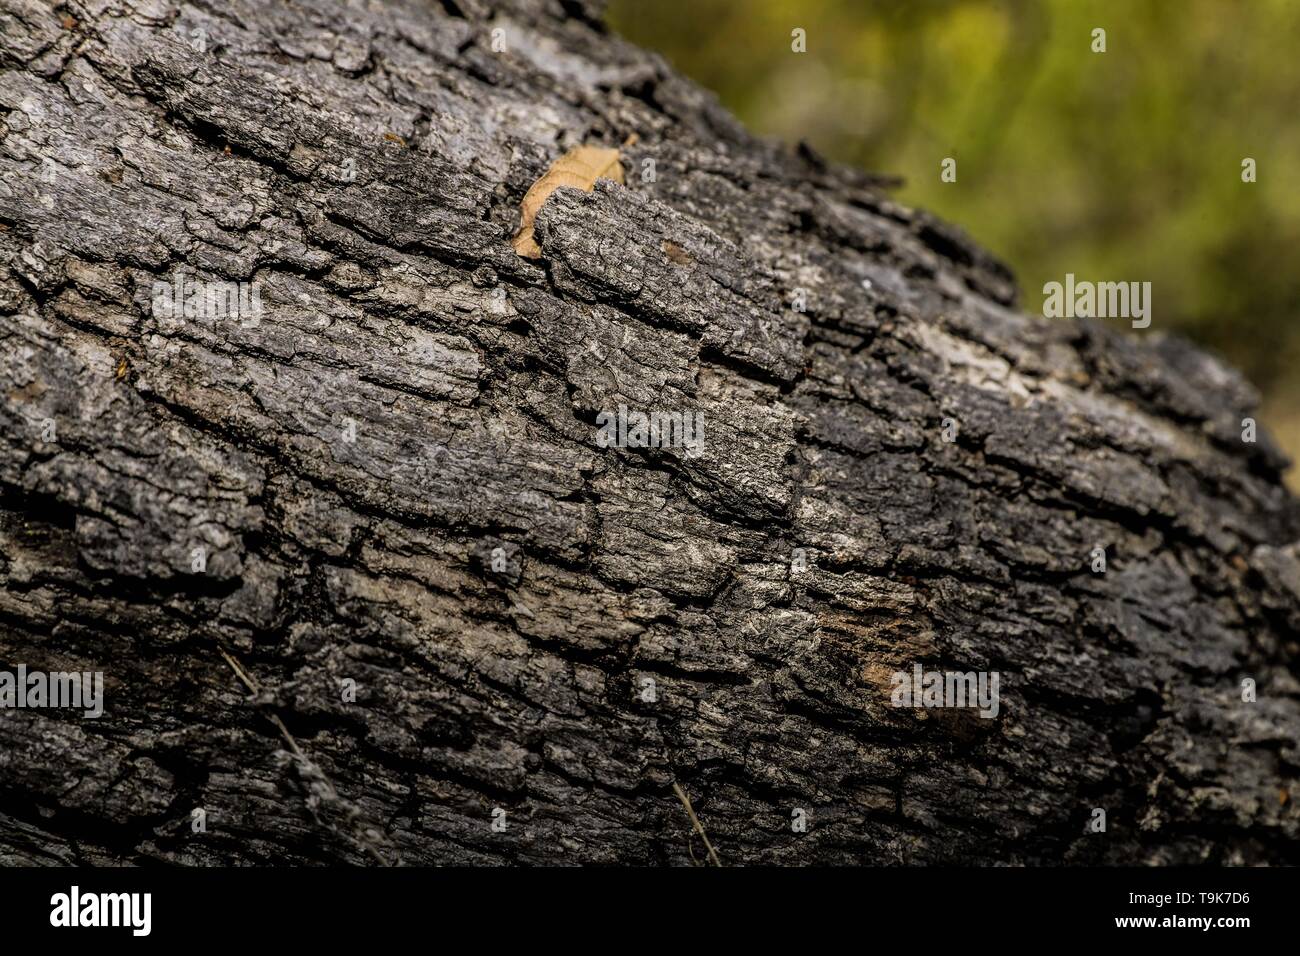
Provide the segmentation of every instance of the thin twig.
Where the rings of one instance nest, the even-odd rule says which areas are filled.
[[[695,829],[700,835],[707,850],[709,858],[714,866],[721,867],[720,861],[712,845],[693,808],[689,798],[681,786],[674,780],[673,787],[676,794],[681,801]]]
[[[235,659],[223,648],[218,649],[239,678],[252,693],[256,695],[261,693],[259,685],[251,676],[247,674]],[[268,717],[276,726],[294,754],[299,757],[306,759],[305,755],[283,721],[277,714],[269,713]]]
[[[305,763],[312,770],[316,773],[327,788],[332,799],[339,800],[337,789],[317,764],[307,757],[278,714],[271,713],[265,714],[276,727],[295,756]],[[258,684],[223,647],[218,649],[241,682],[256,696],[262,692]],[[389,865],[389,861],[371,844],[369,838],[358,838],[357,841],[372,858],[382,865]]]

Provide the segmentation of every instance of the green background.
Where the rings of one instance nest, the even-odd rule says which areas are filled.
[[[1043,284],[1072,272],[1080,279],[1152,282],[1152,329],[1179,332],[1226,357],[1247,374],[1264,395],[1260,419],[1294,459],[1300,456],[1300,110],[1300,0],[612,0],[609,20],[626,38],[664,54],[678,69],[713,91],[753,130],[794,143],[803,138],[827,157],[907,179],[897,198],[953,220],[1014,268],[1026,310],[1041,311]],[[957,159],[957,183],[940,182],[942,158]],[[806,30],[807,53],[791,52],[791,30]],[[1257,162],[1257,183],[1242,183],[1242,159]],[[1093,53],[1092,30],[1106,29],[1106,53]]]

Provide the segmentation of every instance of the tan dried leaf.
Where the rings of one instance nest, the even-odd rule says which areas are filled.
[[[686,266],[691,264],[693,260],[689,253],[677,244],[667,240],[663,240],[661,246],[668,259],[677,264],[682,266]]]
[[[521,226],[511,244],[520,257],[540,258],[541,250],[534,237],[534,225],[537,214],[551,193],[559,187],[568,186],[591,192],[596,181],[603,178],[622,184],[625,180],[618,149],[584,146],[580,146],[568,152],[554,162],[544,175],[531,186],[521,204]]]

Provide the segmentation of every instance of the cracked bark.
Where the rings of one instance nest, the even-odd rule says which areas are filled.
[[[0,711],[0,863],[689,863],[707,853],[673,788],[680,785],[723,863],[1300,863],[1298,812],[1300,517],[1278,478],[1285,462],[1267,440],[1243,444],[1239,427],[1258,397],[1235,372],[1175,339],[1024,315],[1009,272],[950,226],[889,200],[887,181],[758,141],[660,59],[610,35],[590,2],[197,3],[0,0],[0,668],[105,671],[106,715],[93,721],[57,709]],[[555,192],[538,217],[539,261],[510,249],[523,192],[569,146],[624,143],[628,184]],[[913,665],[1001,673],[1000,715],[890,707],[889,674]],[[702,411],[704,451],[602,449],[593,441],[597,413],[620,406]],[[264,310],[257,325],[160,315],[150,290],[180,270],[200,279],[256,282]],[[1107,833],[1084,832],[1094,806],[1108,810]],[[1100,545],[1110,566],[1094,575],[1089,554]],[[207,811],[207,833],[192,833],[192,809]],[[1256,680],[1258,701],[1242,702],[1242,678]],[[206,572],[191,573],[193,548],[206,549]]]

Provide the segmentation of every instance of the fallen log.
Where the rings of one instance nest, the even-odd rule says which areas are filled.
[[[889,181],[755,139],[699,89],[604,27],[596,3],[574,0],[198,3],[2,0],[0,37],[0,671],[103,675],[103,716],[51,706],[0,709],[0,862],[52,864],[563,863],[1294,863],[1298,861],[1300,513],[1279,479],[1286,462],[1265,436],[1242,440],[1258,396],[1234,370],[1161,331],[1035,317],[1018,308],[1012,274],[955,228],[889,199]],[[621,172],[555,188],[534,214],[535,259],[515,252],[525,194],[572,148],[618,150]],[[895,674],[997,675],[997,709],[895,701]]]

